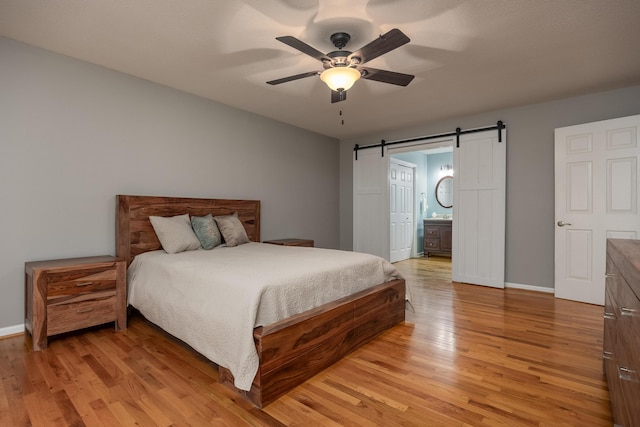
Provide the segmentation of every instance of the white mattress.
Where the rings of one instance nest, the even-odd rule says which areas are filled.
[[[234,376],[236,388],[249,390],[258,368],[258,357],[253,340],[253,327],[266,325],[387,281],[401,277],[394,266],[382,258],[367,254],[326,249],[282,246],[252,242],[235,247],[219,247],[209,251],[201,250],[170,254],[160,250],[137,255],[128,270],[128,302],[137,309],[149,320],[185,342],[214,362],[229,369]]]

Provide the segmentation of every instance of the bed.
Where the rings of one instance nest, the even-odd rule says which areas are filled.
[[[276,321],[253,328],[252,338],[257,356],[257,371],[249,386],[238,387],[230,369],[213,360],[218,365],[220,382],[261,408],[395,325],[405,320],[405,281],[399,278],[378,283],[338,299]],[[195,216],[237,214],[251,242],[260,242],[260,202],[255,200],[231,200],[118,195],[117,201],[116,246],[117,256],[126,260],[129,266],[139,254],[138,259],[160,257],[161,245],[149,220],[149,216],[173,216],[188,213]],[[286,248],[258,243],[247,243],[240,251],[267,250],[269,256],[276,250],[293,251],[315,250],[310,248]],[[200,257],[213,251],[196,251]],[[183,339],[178,332],[173,334],[178,338]]]

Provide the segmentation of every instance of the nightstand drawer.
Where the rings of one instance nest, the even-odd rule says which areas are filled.
[[[76,330],[82,328],[98,325],[116,320],[116,296],[114,295],[98,300],[91,300],[80,302],[67,304],[51,305],[47,307],[47,335],[53,335]]]
[[[79,295],[89,293],[116,289],[117,272],[113,269],[87,274],[76,274],[71,277],[68,275],[56,277],[52,276],[47,277],[47,303],[62,297]]]
[[[71,295],[81,293],[92,292],[102,290],[106,288],[115,288],[117,277],[117,270],[112,266],[105,267],[84,269],[77,269],[73,271],[63,272],[55,272],[47,275],[46,280],[48,289],[47,291],[49,297],[61,295]]]

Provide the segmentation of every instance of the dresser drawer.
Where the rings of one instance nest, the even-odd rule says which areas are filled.
[[[619,339],[619,344],[617,345],[616,364],[616,371],[612,374],[618,379],[616,387],[620,390],[621,395],[619,399],[623,402],[622,409],[623,415],[622,420],[628,420],[622,425],[629,426],[636,426],[635,421],[639,421],[640,411],[638,407],[638,402],[640,402],[640,366],[637,365],[638,359],[633,358],[634,343],[623,342]]]
[[[612,288],[607,284],[605,291],[604,325],[603,352],[604,359],[613,357],[614,351],[615,353],[617,317],[618,308],[612,295]]]
[[[99,299],[94,299],[75,303],[51,305],[47,307],[47,335],[53,335],[76,330],[87,327],[98,325],[116,320],[116,294]]]
[[[615,346],[616,358],[621,369],[618,373],[621,380],[628,381],[636,384],[640,392],[640,353],[636,337],[640,336],[639,324],[640,322],[640,301],[636,298],[624,280],[618,290],[621,297],[625,297],[627,292],[630,294],[631,298],[624,299],[616,308],[616,329]]]
[[[640,301],[633,292],[625,280],[618,280],[617,296],[616,300],[617,304],[617,310],[616,317],[618,321],[618,327],[622,328],[629,337],[640,337]]]

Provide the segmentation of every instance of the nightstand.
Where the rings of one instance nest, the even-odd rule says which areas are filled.
[[[110,256],[89,257],[29,262],[25,263],[25,328],[31,340],[33,350],[38,351],[47,347],[49,336],[115,321],[115,330],[126,329],[126,261]]]
[[[263,242],[264,243],[279,245],[286,246],[313,247],[314,247],[314,240],[303,239],[293,238],[287,238],[285,239],[268,240]]]

